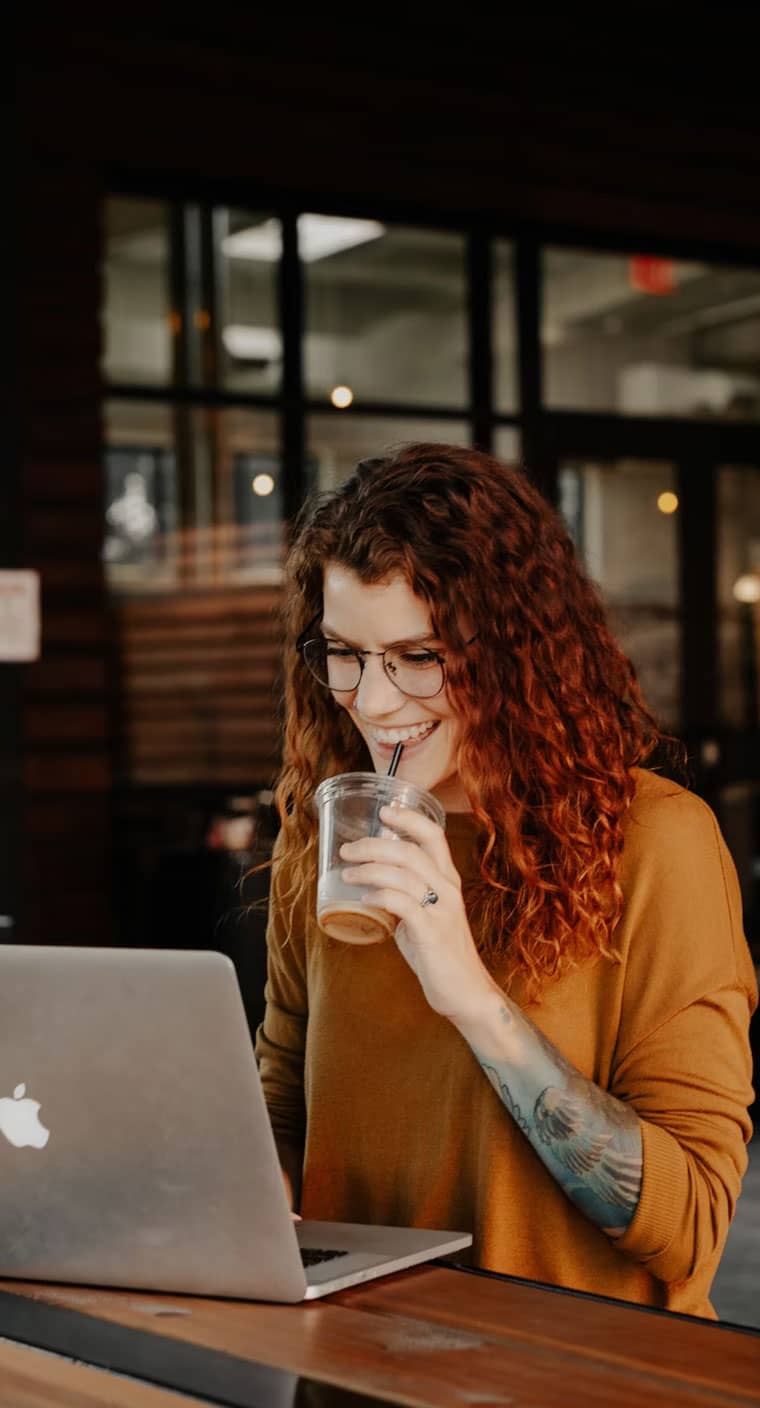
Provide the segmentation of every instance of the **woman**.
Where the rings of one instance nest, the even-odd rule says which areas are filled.
[[[302,514],[287,568],[286,754],[277,792],[282,828],[275,851],[270,909],[267,1009],[256,1043],[265,1093],[284,1169],[304,1217],[472,1230],[474,1263],[493,1270],[701,1315],[714,1315],[708,1297],[746,1165],[751,1089],[747,1022],[757,997],[735,872],[712,813],[698,798],[642,766],[662,739],[559,518],[522,475],[475,451],[426,443],[360,466],[347,484]],[[398,740],[406,740],[398,775],[432,790],[447,812],[446,834],[422,816],[403,820],[415,843],[370,838],[344,847],[345,877],[400,919],[395,941],[362,948],[328,939],[315,921],[316,821],[311,798],[321,778],[352,769],[385,771]]]

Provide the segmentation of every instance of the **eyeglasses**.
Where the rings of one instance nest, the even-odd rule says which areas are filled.
[[[308,637],[319,618],[318,614],[308,625],[296,644],[296,649],[301,655],[314,678],[321,684],[337,692],[354,692],[359,686],[368,655],[381,656],[384,671],[393,684],[403,693],[415,698],[432,698],[442,691],[445,681],[445,664],[442,655],[438,652],[412,644],[393,647],[381,652],[359,651],[341,643],[327,640],[323,637]]]

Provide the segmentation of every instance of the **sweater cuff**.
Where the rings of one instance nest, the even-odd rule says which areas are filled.
[[[661,1127],[646,1120],[641,1120],[642,1144],[642,1186],[638,1205],[632,1221],[623,1236],[615,1239],[616,1248],[647,1266],[653,1275],[658,1276],[657,1267],[651,1263],[666,1252],[677,1232],[688,1192],[688,1172],[684,1153],[675,1138]]]

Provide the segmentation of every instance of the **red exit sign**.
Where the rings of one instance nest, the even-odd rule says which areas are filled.
[[[657,256],[645,255],[632,255],[629,260],[629,281],[632,287],[638,291],[648,294],[660,296],[673,292],[676,286],[674,264],[672,260]]]

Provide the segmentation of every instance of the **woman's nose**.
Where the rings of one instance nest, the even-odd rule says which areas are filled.
[[[355,706],[365,718],[380,717],[398,708],[405,697],[389,677],[384,669],[381,657],[376,655],[364,656],[364,667],[354,700]]]

